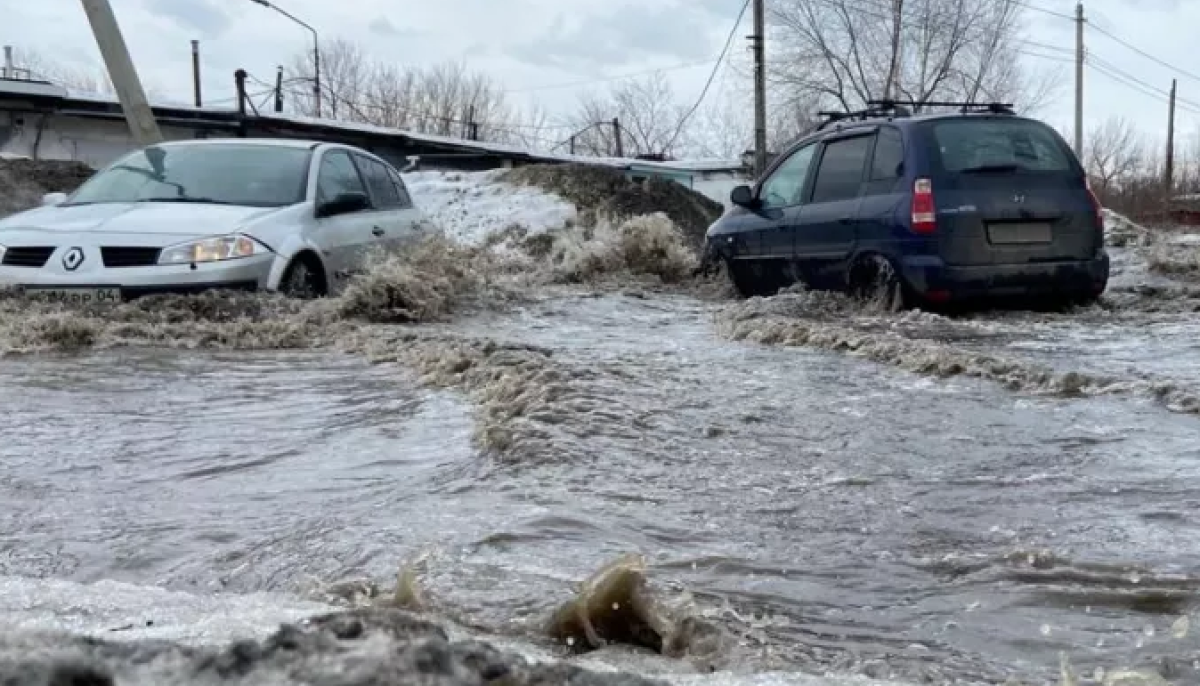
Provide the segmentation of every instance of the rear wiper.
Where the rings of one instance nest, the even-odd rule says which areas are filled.
[[[1012,163],[997,163],[993,164],[988,164],[965,168],[960,171],[963,173],[977,173],[1000,172],[1011,172],[1023,169],[1024,167],[1020,165]]]
[[[230,205],[235,203],[202,197],[175,196],[177,197],[159,197],[143,198],[136,201],[140,203],[151,202],[191,203],[204,204]]]

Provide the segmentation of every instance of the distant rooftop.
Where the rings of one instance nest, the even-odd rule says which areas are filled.
[[[742,159],[701,159],[661,161],[611,157],[599,157],[540,152],[513,145],[430,134],[363,123],[312,117],[271,111],[258,114],[247,113],[244,119],[250,121],[288,123],[314,129],[353,131],[386,136],[401,136],[410,140],[437,145],[557,163],[575,163],[612,166],[620,168],[659,169],[666,171],[697,172],[739,172],[744,166]],[[52,102],[62,110],[83,105],[99,105],[120,110],[119,100],[113,95],[80,91],[46,81],[17,78],[0,78],[0,101],[30,98]],[[237,109],[227,104],[201,105],[161,101],[150,103],[156,117],[193,119],[200,115],[233,124],[243,119]]]

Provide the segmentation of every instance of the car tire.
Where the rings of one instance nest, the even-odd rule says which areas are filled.
[[[849,296],[862,302],[878,303],[885,312],[899,312],[911,306],[913,299],[906,285],[895,268],[891,260],[879,254],[867,254],[856,259],[847,276]]]
[[[770,295],[774,292],[765,285],[762,280],[754,275],[751,265],[744,261],[736,261],[727,257],[723,259],[725,269],[733,286],[740,296],[744,298]]]
[[[288,297],[300,299],[313,299],[322,297],[326,295],[326,290],[322,276],[318,268],[313,264],[314,260],[304,255],[300,255],[293,259],[284,272],[278,288],[279,292]]]

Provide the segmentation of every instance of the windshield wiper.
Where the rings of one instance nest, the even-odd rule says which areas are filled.
[[[995,163],[975,166],[962,169],[960,173],[969,173],[1012,172],[1024,169],[1022,165],[1011,163]]]
[[[177,196],[172,197],[155,197],[138,199],[134,202],[144,203],[149,202],[180,203],[214,204],[221,205],[231,205],[236,203],[203,197]]]

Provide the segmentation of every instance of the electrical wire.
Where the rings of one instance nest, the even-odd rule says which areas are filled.
[[[751,0],[745,0],[735,22],[728,35],[725,44],[717,61],[706,82],[698,99],[688,112],[681,118],[672,137],[662,150],[664,154],[673,147],[678,137],[681,133],[687,121],[700,106],[707,95],[708,91],[723,63],[738,29],[750,4]]]
[[[1100,28],[1089,22],[1087,27],[1140,55],[1183,76],[1187,77],[1200,83],[1200,76],[1171,64],[1141,49],[1105,30]]]

